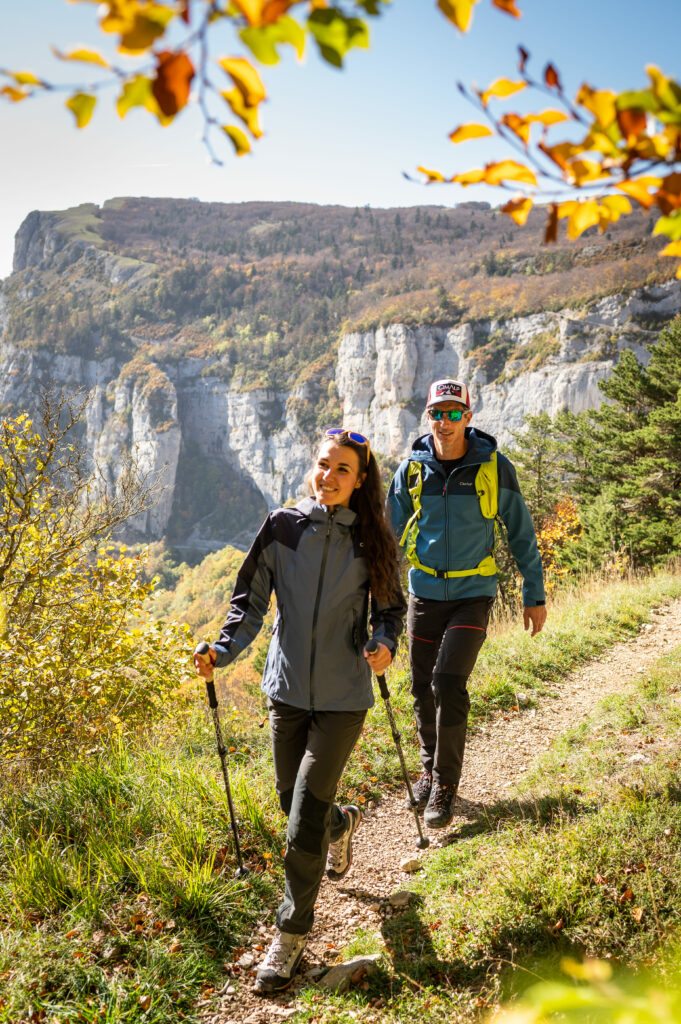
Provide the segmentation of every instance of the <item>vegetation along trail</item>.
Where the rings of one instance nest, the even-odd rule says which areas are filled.
[[[369,809],[355,840],[352,870],[340,884],[324,881],[316,907],[316,920],[298,976],[291,989],[274,999],[264,999],[252,993],[252,975],[271,938],[271,926],[264,922],[251,939],[251,945],[241,954],[216,1003],[212,1001],[206,1011],[205,1024],[260,1024],[293,1016],[299,1007],[298,992],[339,959],[339,954],[359,929],[380,930],[384,918],[400,911],[389,904],[410,876],[400,868],[407,860],[429,856],[429,851],[417,852],[415,822],[401,791]],[[603,698],[621,693],[634,678],[651,666],[663,653],[681,642],[681,598],[656,609],[639,634],[612,647],[602,658],[592,661],[554,686],[549,695],[532,697],[532,708],[526,695],[519,693],[517,709],[490,720],[469,737],[456,817],[450,827],[440,832],[429,831],[430,851],[457,841],[462,828],[483,814],[486,807],[505,797],[530,767],[533,758],[547,748],[556,737],[585,719]],[[633,738],[631,758],[645,757],[636,750]]]

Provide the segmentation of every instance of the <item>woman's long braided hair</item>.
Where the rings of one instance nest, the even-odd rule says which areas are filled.
[[[346,431],[330,437],[325,435],[320,441],[320,445],[330,440],[339,447],[349,447],[357,453],[361,472],[367,474],[360,488],[354,491],[350,501],[350,508],[358,514],[360,535],[365,559],[369,573],[371,591],[374,597],[382,603],[389,603],[398,596],[399,581],[398,570],[398,549],[395,535],[385,516],[385,495],[377,462],[372,452],[367,461],[367,447],[353,441]]]

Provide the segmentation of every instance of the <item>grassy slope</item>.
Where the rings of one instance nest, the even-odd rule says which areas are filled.
[[[0,1021],[16,1023],[35,1012],[55,1021],[166,1021],[192,1019],[223,976],[221,963],[236,956],[255,922],[275,906],[280,890],[284,823],[273,798],[267,734],[233,712],[225,715],[232,777],[245,854],[252,871],[246,883],[235,883],[232,845],[211,730],[200,712],[183,734],[145,751],[119,751],[53,781],[27,782],[21,792],[4,793],[0,810]],[[599,732],[581,730],[551,753],[531,792],[496,806],[454,846],[433,854],[409,912],[385,924],[381,935],[358,935],[351,950],[386,948],[382,969],[369,988],[319,1000],[312,988],[298,1020],[375,1019],[376,1000],[382,1001],[381,1019],[463,1020],[514,988],[517,976],[508,960],[533,969],[538,958],[576,950],[636,960],[643,954],[658,963],[657,941],[677,924],[680,816],[677,783],[680,716],[675,688],[681,657],[678,651],[644,682],[636,702],[611,702]],[[662,576],[646,581],[600,588],[553,607],[551,629],[531,643],[514,628],[490,638],[473,683],[475,717],[508,708],[519,688],[539,688],[638,628],[654,605],[681,593],[679,577]],[[343,780],[343,792],[360,800],[399,783],[383,706],[377,706]],[[416,748],[410,741],[406,673],[398,667],[391,676],[393,699],[413,766]],[[619,755],[637,734],[665,736],[665,743],[648,744],[654,765],[642,766]],[[492,685],[492,665],[499,666],[504,686]]]

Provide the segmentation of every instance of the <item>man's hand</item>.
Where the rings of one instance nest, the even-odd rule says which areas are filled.
[[[364,651],[364,655],[374,673],[380,675],[388,668],[392,661],[392,655],[387,646],[377,641],[378,646],[376,650],[370,653]]]
[[[207,653],[199,652],[200,643],[195,650],[193,655],[193,659],[197,674],[203,678],[209,680],[213,678],[216,655],[214,648],[209,647]]]
[[[545,623],[547,614],[545,605],[530,607],[525,606],[523,610],[524,628],[526,630],[532,625],[531,637],[533,637],[541,631]]]

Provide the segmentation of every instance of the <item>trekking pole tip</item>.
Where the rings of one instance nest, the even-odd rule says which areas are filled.
[[[249,869],[243,865],[240,865],[235,872],[235,877],[239,878],[247,876],[249,873]]]
[[[420,837],[417,842],[416,845],[418,849],[425,849],[429,847],[430,843],[430,839],[427,837]]]

